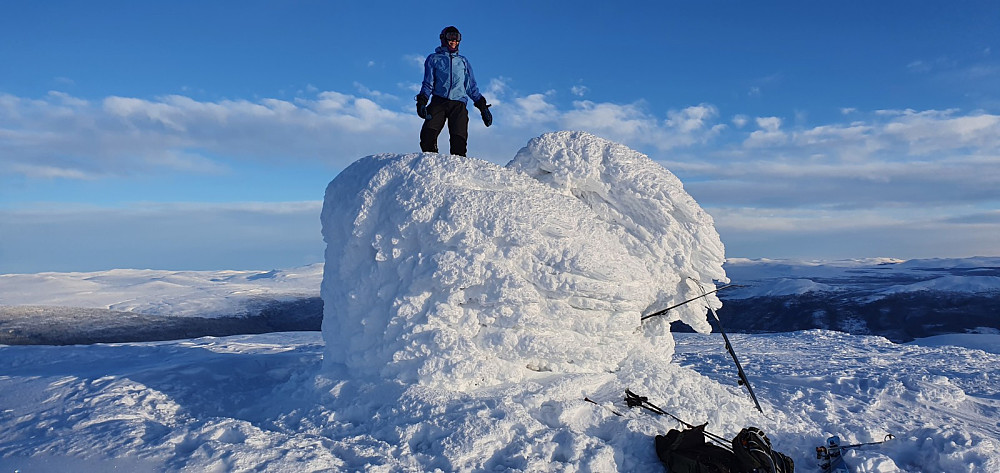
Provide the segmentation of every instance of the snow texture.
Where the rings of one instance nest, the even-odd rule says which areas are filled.
[[[534,138],[505,168],[478,159],[432,153],[372,156],[355,162],[328,185],[322,216],[323,234],[328,247],[322,290],[327,363],[344,365],[355,375],[390,378],[461,390],[523,381],[531,372],[604,373],[617,371],[632,351],[655,353],[658,360],[668,362],[673,345],[668,322],[679,319],[700,331],[710,331],[704,305],[686,305],[640,325],[641,315],[700,294],[694,279],[713,289],[713,280],[725,280],[723,246],[710,218],[684,190],[679,179],[641,153],[588,134],[561,132]]]
[[[880,446],[850,450],[846,457],[857,473],[1000,472],[1000,355],[956,346],[929,347],[893,344],[884,338],[815,330],[783,334],[730,336],[767,414],[758,415],[735,380],[735,371],[718,335],[678,334],[673,363],[631,365],[629,374],[536,374],[524,382],[465,392],[386,380],[364,380],[327,371],[322,377],[323,340],[318,332],[279,333],[177,341],[80,346],[0,346],[0,472],[47,472],[284,472],[583,471],[606,472],[663,471],[653,449],[653,436],[680,427],[678,422],[624,406],[624,387],[648,396],[655,404],[689,423],[708,422],[708,431],[730,438],[748,424],[763,428],[777,449],[791,456],[800,472],[816,471],[814,449],[833,433],[848,443],[879,441],[891,432],[897,439]],[[959,345],[982,336],[954,335],[951,341]],[[583,401],[585,395],[601,406]]]

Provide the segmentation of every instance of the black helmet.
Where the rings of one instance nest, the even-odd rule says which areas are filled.
[[[461,34],[458,29],[454,26],[448,26],[442,30],[440,35],[441,45],[446,47],[449,40],[461,41]]]

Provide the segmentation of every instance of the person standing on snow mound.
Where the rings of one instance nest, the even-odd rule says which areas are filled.
[[[492,124],[492,115],[486,100],[479,91],[471,66],[466,58],[457,53],[462,35],[455,26],[447,26],[440,34],[441,46],[425,59],[423,80],[420,92],[415,98],[417,105],[417,113],[424,121],[420,134],[420,147],[423,152],[438,152],[437,139],[447,120],[450,139],[450,154],[465,156],[467,151],[468,123],[467,99],[472,98],[475,107],[480,110],[484,124],[488,127]]]

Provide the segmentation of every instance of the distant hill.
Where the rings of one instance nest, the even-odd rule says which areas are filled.
[[[963,259],[887,260],[855,260],[823,263],[767,260],[729,260],[725,268],[732,282],[746,286],[720,291],[719,295],[724,304],[718,312],[726,330],[736,332],[780,332],[818,328],[835,330],[856,334],[880,335],[896,342],[906,342],[918,338],[951,333],[1000,333],[1000,257],[980,257]]]

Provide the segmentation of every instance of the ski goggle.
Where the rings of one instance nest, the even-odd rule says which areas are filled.
[[[449,32],[444,35],[444,40],[451,42],[449,41],[460,42],[461,40],[461,34],[457,32]]]

